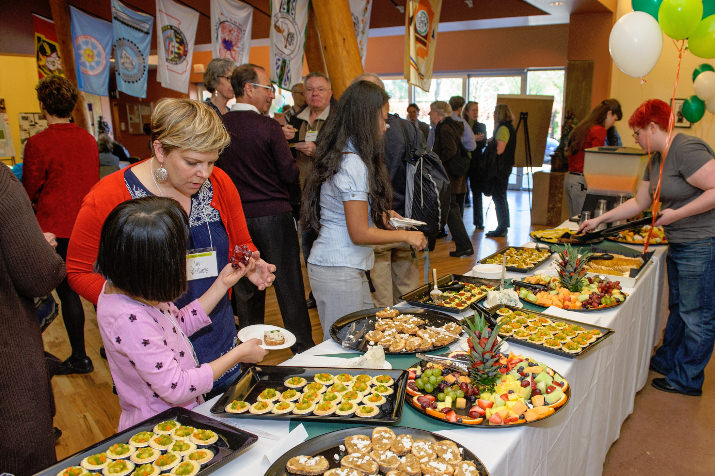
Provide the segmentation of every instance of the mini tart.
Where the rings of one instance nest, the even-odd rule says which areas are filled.
[[[299,399],[298,402],[309,402],[314,403],[320,401],[322,393],[314,392],[315,391],[310,391],[302,394]]]
[[[390,395],[394,393],[394,390],[390,387],[386,385],[378,385],[372,388],[372,392],[375,393],[385,396],[386,395]]]
[[[327,391],[327,387],[324,385],[318,382],[311,382],[310,384],[306,385],[304,389],[303,390],[304,393],[313,392],[319,393],[323,393]]]
[[[153,429],[154,433],[159,435],[164,434],[169,434],[176,428],[181,425],[175,420],[167,420],[157,424]]]
[[[522,328],[518,329],[515,329],[512,333],[513,336],[518,338],[521,339],[526,339],[530,335],[527,331]]]
[[[352,415],[356,412],[358,405],[354,402],[343,401],[337,406],[336,411],[336,415],[343,416],[348,416]]]
[[[214,455],[213,451],[205,448],[201,448],[194,451],[185,456],[183,460],[190,460],[195,461],[202,465],[208,463],[213,459]]]
[[[295,401],[300,399],[301,393],[296,390],[296,389],[291,388],[287,390],[283,392],[282,392],[279,398],[280,401],[291,402]]]
[[[149,443],[150,447],[157,449],[161,451],[166,451],[173,444],[174,440],[169,434],[160,434],[151,439]]]
[[[553,322],[551,319],[541,316],[540,316],[536,318],[536,323],[541,326],[543,326],[551,324]]]
[[[160,470],[152,464],[147,463],[140,466],[135,467],[135,469],[132,473],[132,476],[157,476],[160,474]]]
[[[386,400],[384,396],[376,393],[371,393],[373,394],[368,395],[363,398],[362,403],[369,406],[372,405],[378,406],[383,404],[387,401]]]
[[[257,401],[264,401],[273,402],[279,399],[280,394],[273,388],[265,388],[257,397]]]
[[[123,443],[118,443],[109,447],[106,452],[107,457],[115,460],[128,458],[136,451],[136,447],[132,445],[127,444]]]
[[[568,325],[566,322],[562,321],[557,321],[553,323],[557,328],[561,329],[568,326]]]
[[[87,474],[89,474],[87,469],[81,466],[73,466],[62,469],[56,476],[81,476]]]
[[[347,386],[348,385],[354,382],[354,377],[349,374],[345,373],[342,373],[335,376],[335,381],[343,384]]]
[[[325,401],[318,403],[313,411],[314,415],[322,416],[326,416],[331,415],[336,412],[337,405],[332,402],[328,402]]]
[[[293,414],[300,415],[304,415],[312,412],[316,406],[314,402],[310,401],[302,401],[294,405]]]
[[[290,413],[293,409],[295,405],[294,403],[286,401],[280,401],[273,406],[271,412],[275,414],[283,414]]]
[[[529,322],[529,320],[524,316],[513,319],[515,320],[512,321],[520,326],[522,326],[527,325]]]
[[[135,453],[131,455],[130,460],[137,465],[141,465],[145,464],[152,463],[161,455],[160,451],[154,448],[149,447],[145,447],[137,450]]]
[[[342,400],[342,394],[335,392],[327,392],[322,395],[322,401],[326,402],[330,402],[336,404],[340,403]]]
[[[499,334],[508,336],[511,335],[514,329],[510,324],[503,324],[499,329]]]
[[[495,312],[500,316],[505,316],[511,314],[512,314],[512,312],[509,308],[503,307],[499,309]]]
[[[578,332],[584,332],[585,330],[585,328],[577,324],[571,324],[570,327],[574,330]]]
[[[351,390],[359,392],[364,394],[369,392],[371,387],[370,383],[362,382],[355,382],[352,387]]]
[[[565,335],[569,337],[574,337],[578,332],[571,327],[569,326],[566,327],[561,329],[561,332]]]
[[[103,469],[111,460],[107,456],[106,452],[102,452],[85,457],[81,462],[80,465],[87,470],[92,471],[97,471]]]
[[[360,402],[365,395],[361,392],[359,392],[354,390],[350,390],[342,394],[342,401],[345,402]]]
[[[331,392],[343,393],[349,390],[350,390],[350,388],[342,383],[336,382],[328,388],[328,391]]]
[[[360,374],[354,377],[354,382],[357,383],[359,382],[362,383],[370,384],[372,380],[372,376],[365,374]]]
[[[539,330],[539,327],[532,325],[528,325],[523,328],[527,333],[532,334],[533,334]]]
[[[535,333],[530,335],[527,339],[530,342],[536,344],[540,344],[544,342],[546,337],[542,335],[537,333]]]
[[[197,474],[200,470],[201,466],[198,462],[190,460],[185,460],[171,470],[170,474],[174,476],[193,476]]]
[[[528,315],[523,311],[519,310],[518,310],[513,310],[512,313],[513,317],[515,318],[524,317]]]
[[[250,406],[249,412],[253,414],[263,414],[267,413],[271,411],[273,407],[273,403],[269,401],[258,401]]]
[[[562,344],[561,349],[566,352],[574,354],[579,353],[581,350],[581,346],[576,343],[572,341],[570,341]]]
[[[327,386],[332,384],[334,382],[334,378],[331,374],[327,373],[319,373],[314,376],[314,381]]]
[[[560,349],[561,347],[561,342],[555,339],[551,338],[548,338],[544,340],[543,345],[550,348],[555,349]]]
[[[190,441],[198,446],[203,446],[210,445],[214,443],[218,440],[218,435],[214,431],[206,429],[199,429],[193,433]],[[255,405],[262,402],[257,402]]]
[[[367,418],[373,417],[379,413],[378,407],[373,405],[362,405],[357,408],[355,413],[358,417]]]
[[[176,453],[183,457],[184,456],[196,450],[197,445],[190,441],[180,440],[176,441],[169,451]]]
[[[182,461],[182,457],[175,453],[171,452],[167,452],[155,460],[154,464],[161,472],[165,472],[170,470],[176,466]]]
[[[196,428],[189,426],[185,426],[183,425],[176,428],[172,431],[171,436],[176,440],[180,440],[189,441],[190,437],[196,430]]]
[[[297,389],[301,388],[307,384],[307,380],[305,378],[297,376],[296,376],[288,378],[284,381],[284,385],[289,388]]]
[[[122,459],[120,460],[116,460],[111,462],[102,470],[102,474],[106,476],[123,476],[127,475],[133,471],[136,465],[132,462],[127,460]]]
[[[567,336],[561,332],[558,333],[553,335],[553,339],[558,340],[556,341],[564,342],[568,340],[568,336]]]
[[[240,400],[234,400],[225,407],[226,412],[233,413],[244,413],[249,410],[250,404],[247,402]]]
[[[142,431],[134,435],[129,439],[129,443],[137,448],[146,447],[149,445],[149,441],[155,436],[153,432],[146,431]]]
[[[579,336],[581,335],[574,337],[570,340],[575,343],[582,347],[587,347],[591,341],[592,340],[589,340],[588,336]]]

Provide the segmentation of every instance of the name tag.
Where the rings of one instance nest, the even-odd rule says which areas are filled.
[[[305,138],[305,142],[316,142],[318,137],[318,132],[316,129],[315,131],[307,130]]]
[[[188,253],[186,258],[187,274],[187,281],[206,278],[217,277],[218,273],[216,250],[211,249],[207,249],[205,250],[192,250],[193,252]]]

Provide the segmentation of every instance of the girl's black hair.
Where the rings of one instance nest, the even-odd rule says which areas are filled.
[[[380,117],[383,106],[388,103],[389,97],[384,90],[372,82],[363,80],[353,84],[344,91],[322,128],[318,139],[313,169],[306,182],[303,193],[301,218],[306,226],[316,231],[320,229],[320,194],[321,186],[338,172],[348,140],[367,168],[369,189],[368,196],[372,220],[376,227],[385,228],[383,221],[383,213],[388,211],[392,204],[392,190],[389,176],[383,161],[384,147],[384,140],[380,125]]]
[[[175,300],[183,294],[187,287],[186,262],[186,245],[189,234],[188,216],[177,201],[167,198],[151,196],[127,201],[120,204],[109,214],[102,228],[95,270],[113,285],[132,297],[152,301],[169,302]]]

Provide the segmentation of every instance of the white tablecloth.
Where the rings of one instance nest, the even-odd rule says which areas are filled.
[[[664,325],[666,316],[663,304],[666,298],[664,268],[666,247],[657,249],[624,303],[610,311],[576,312],[549,307],[545,312],[585,323],[614,329],[615,333],[581,358],[570,359],[511,343],[511,350],[519,354],[530,355],[550,366],[565,376],[571,385],[571,399],[561,411],[546,420],[528,426],[500,429],[469,428],[444,430],[438,433],[455,440],[475,453],[484,463],[492,475],[598,475],[602,473],[603,463],[611,444],[618,438],[623,421],[632,412],[635,394],[646,384],[650,356]],[[261,438],[252,449],[215,473],[219,476],[238,474],[262,475],[271,463],[263,455],[273,449],[276,457],[302,441],[306,437],[301,425],[289,435],[287,422],[223,419],[228,423],[249,431],[253,429],[271,433],[276,439]],[[348,352],[333,341],[326,341],[303,353],[301,357]],[[210,416],[211,401],[197,408],[199,412]],[[519,278],[523,275],[509,273],[507,277]]]

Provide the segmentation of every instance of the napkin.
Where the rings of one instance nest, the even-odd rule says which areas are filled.
[[[291,449],[304,441],[308,438],[308,434],[304,426],[300,424],[284,438],[275,443],[272,447],[265,452],[264,457],[269,463],[269,465],[272,464],[285,453]]]

